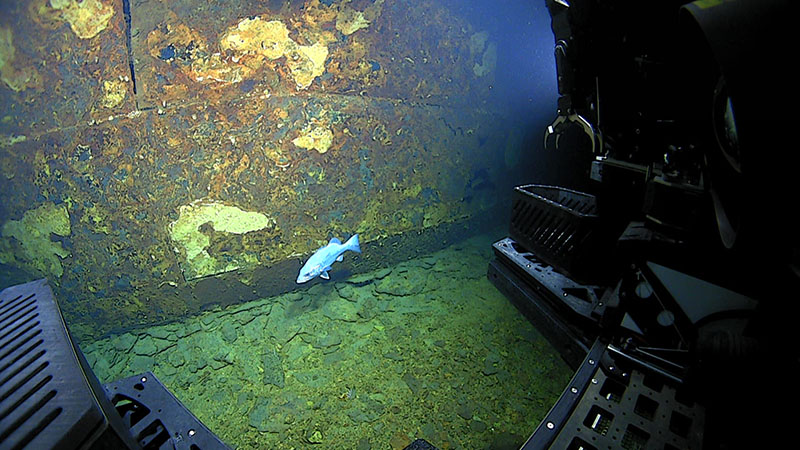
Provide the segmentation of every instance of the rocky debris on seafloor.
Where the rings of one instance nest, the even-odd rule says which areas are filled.
[[[369,284],[377,280],[380,280],[391,274],[393,268],[383,268],[375,271],[356,275],[349,277],[346,281],[347,283],[359,286]]]
[[[168,376],[194,376],[203,369],[218,370],[231,364],[243,378],[260,377],[265,384],[280,387],[286,384],[282,361],[303,356],[305,346],[289,345],[297,335],[310,347],[320,352],[331,363],[341,351],[344,335],[329,330],[319,333],[308,321],[304,315],[314,312],[327,319],[348,324],[357,339],[352,345],[359,346],[363,336],[385,328],[383,324],[369,325],[376,317],[391,312],[412,314],[432,312],[431,296],[413,301],[402,301],[439,287],[430,283],[431,278],[447,273],[452,277],[467,273],[462,266],[451,262],[474,252],[467,246],[408,261],[391,268],[385,268],[354,276],[340,282],[316,284],[307,290],[301,290],[220,310],[209,311],[185,322],[152,327],[141,332],[127,332],[87,348],[87,356],[101,379],[110,379],[129,374],[133,368],[148,370],[156,368],[158,373]],[[490,352],[480,371],[485,375],[498,375],[500,357]],[[231,345],[263,343],[265,338],[280,346],[263,350],[246,347],[233,353]],[[398,327],[389,327],[386,332],[392,340],[403,339],[406,332]],[[406,360],[400,353],[390,350],[381,353],[386,360],[401,362]],[[416,393],[423,386],[409,374],[403,381]],[[208,349],[219,349],[206,357],[199,353],[208,353]]]
[[[481,285],[475,284],[471,268],[486,257],[472,247],[463,246],[337,282],[321,283],[283,295],[231,307],[214,309],[180,324],[175,323],[127,333],[89,345],[86,358],[102,379],[117,378],[135,370],[153,370],[164,382],[184,394],[200,384],[207,390],[193,401],[211,405],[206,413],[218,416],[234,413],[243,418],[243,427],[281,440],[290,435],[298,436],[305,445],[329,445],[342,436],[323,423],[308,424],[309,415],[320,417],[335,413],[349,427],[365,427],[382,436],[396,435],[392,442],[367,438],[347,444],[352,448],[400,447],[409,440],[404,433],[397,434],[384,420],[409,402],[427,401],[450,389],[454,395],[442,404],[441,416],[495,448],[512,448],[521,442],[516,435],[494,431],[503,422],[502,409],[496,402],[483,403],[475,389],[490,393],[495,386],[512,386],[517,376],[511,366],[533,352],[538,355],[541,337],[522,322],[488,321],[461,320],[453,315],[447,296],[475,287],[474,296],[458,300],[479,314],[491,314],[496,306],[484,298]],[[392,380],[385,385],[351,376],[354,362]],[[450,442],[446,432],[432,424],[422,427],[422,436],[433,442]],[[458,327],[466,327],[488,339],[472,346],[465,338],[449,338]],[[418,364],[420,360],[456,371],[450,379],[435,378],[433,371]],[[435,322],[444,310],[456,327],[440,335]],[[522,346],[510,351],[506,346],[507,332]],[[415,279],[424,287],[415,295],[410,290]],[[458,375],[459,371],[471,381],[467,383]],[[536,363],[526,362],[526,367],[537,368]]]
[[[347,410],[347,414],[350,419],[357,424],[359,423],[366,422],[371,423],[379,419],[384,413],[386,408],[383,403],[368,395],[360,395],[355,399],[356,405]]]
[[[268,331],[270,337],[274,338],[278,343],[282,345],[290,341],[302,331],[303,323],[295,318],[286,313],[286,308],[281,304],[275,304],[270,315]]]
[[[484,364],[482,371],[483,374],[487,376],[497,374],[500,370],[498,366],[502,361],[502,359],[499,354],[492,352],[485,357]]]
[[[280,357],[275,349],[270,349],[265,352],[263,360],[263,380],[264,384],[270,384],[282,389],[285,384],[285,377],[283,369],[281,357]]]
[[[377,293],[395,296],[407,296],[419,294],[425,287],[427,279],[427,274],[423,271],[419,270],[399,271],[395,270],[391,275],[380,280],[375,287]]]
[[[457,407],[455,412],[459,416],[465,420],[471,420],[473,417],[473,412],[474,408],[472,403],[469,400],[462,400]]]
[[[326,354],[334,352],[338,350],[341,343],[342,343],[342,339],[340,335],[335,333],[328,333],[314,338],[311,343],[312,347],[321,350]]]
[[[288,425],[285,422],[274,410],[269,399],[261,399],[252,410],[249,415],[249,425],[255,428],[259,431],[273,433],[278,433],[287,429]]]

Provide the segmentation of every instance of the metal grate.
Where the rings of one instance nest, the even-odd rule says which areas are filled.
[[[646,373],[635,368],[622,368],[609,357],[604,359],[602,350],[604,346],[598,339],[559,400],[522,449],[556,448],[577,449],[623,449],[628,450],[651,449],[701,449],[705,424],[705,407],[682,396],[677,386],[653,373]]]
[[[192,450],[224,449],[228,448],[201,423],[150,373],[102,386],[92,372],[78,348],[73,343],[51,290],[45,279],[4,289],[0,294],[0,450],[33,449],[163,449],[170,448]]]
[[[230,448],[215,435],[186,408],[157,378],[151,371],[106,384],[104,388],[128,430],[143,450],[155,450],[167,448],[178,450],[229,450]]]
[[[574,279],[583,282],[594,282],[605,278],[608,271],[608,259],[616,239],[613,233],[598,216],[595,196],[559,187],[539,185],[527,185],[514,188],[510,229],[510,237],[548,264]]]
[[[56,303],[44,279],[9,288],[0,292],[0,448],[8,449],[33,448],[76,448],[92,434],[102,422],[102,415],[87,384]]]

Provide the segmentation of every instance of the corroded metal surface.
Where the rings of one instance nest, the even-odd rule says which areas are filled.
[[[231,271],[245,287],[258,271],[306,256],[331,236],[345,237],[357,231],[367,245],[477,217],[492,208],[494,197],[480,192],[501,176],[507,137],[496,125],[506,119],[483,106],[489,97],[494,66],[490,39],[435,2],[374,1],[332,2],[223,2],[131,0],[131,54],[135,73],[130,73],[121,0],[41,1],[5,4],[0,22],[0,61],[3,68],[0,86],[0,175],[3,184],[0,222],[17,224],[29,212],[44,204],[65,205],[71,226],[69,235],[46,237],[61,244],[60,273],[38,265],[30,243],[5,233],[0,240],[0,263],[33,276],[48,276],[67,301],[63,309],[81,335],[99,335],[116,327],[162,321],[195,311],[202,303],[190,295],[200,279]],[[202,222],[195,233],[174,233],[175,223],[197,203],[224,205],[266,217],[259,227],[245,230]],[[89,6],[94,8],[91,22],[73,26]],[[188,255],[209,255],[199,260]]]
[[[0,1],[0,101],[0,143],[16,137],[38,135],[73,127],[84,127],[94,120],[133,110],[132,87],[130,83],[121,0],[86,0],[80,4],[76,1],[53,1],[59,8],[54,8],[48,0]]]

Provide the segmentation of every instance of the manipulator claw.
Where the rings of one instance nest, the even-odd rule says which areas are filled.
[[[559,108],[558,116],[550,125],[546,127],[544,137],[544,147],[547,148],[548,142],[551,136],[555,136],[555,148],[559,148],[559,139],[562,133],[572,124],[577,124],[589,138],[591,143],[591,150],[593,154],[601,154],[603,147],[602,142],[602,138],[599,132],[596,132],[593,126],[587,119],[573,111],[571,108]]]

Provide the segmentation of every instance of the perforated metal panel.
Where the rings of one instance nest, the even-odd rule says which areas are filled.
[[[7,449],[29,448],[44,449],[48,448],[71,449],[91,441],[102,428],[104,417],[85,376],[50,288],[44,279],[4,289],[0,294],[0,448]]]
[[[642,370],[618,364],[607,351],[607,345],[597,340],[557,402],[522,448],[526,450],[552,449],[570,449],[599,450],[604,449],[655,450],[702,449],[705,424],[705,407],[686,395],[681,395],[677,386],[670,380]]]
[[[128,430],[144,450],[227,450],[231,449],[201,422],[163,385],[153,373],[148,371],[144,373],[106,384],[104,388]]]
[[[705,418],[704,408],[692,402],[682,401],[674,387],[663,383],[648,383],[644,373],[634,370],[630,373],[629,383],[624,385],[607,376],[603,370],[598,369],[580,402],[554,443],[554,448],[579,448],[590,449],[619,448],[628,450],[649,449],[675,450],[680,449],[701,449]]]
[[[595,196],[555,186],[533,185],[517,186],[513,192],[512,215],[509,230],[510,237],[519,244],[549,265],[576,280],[585,283],[593,283],[609,278],[611,268],[608,263],[618,234],[602,220],[598,214]]]

